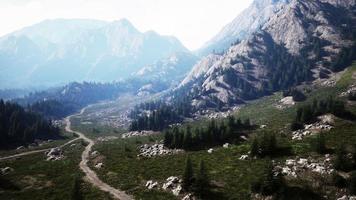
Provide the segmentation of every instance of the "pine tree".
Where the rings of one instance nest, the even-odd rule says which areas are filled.
[[[324,134],[321,131],[321,133],[317,135],[316,142],[315,146],[316,150],[317,153],[322,154],[326,153],[326,149],[325,138]]]
[[[251,146],[250,152],[252,156],[258,156],[260,154],[259,149],[259,145],[257,137],[254,137],[252,141]]]
[[[83,198],[83,197],[80,190],[81,181],[79,177],[79,176],[75,178],[74,182],[71,196],[71,200],[82,200]]]
[[[193,169],[191,160],[189,156],[186,159],[185,163],[185,167],[183,175],[183,185],[182,183],[183,188],[187,191],[189,191],[192,185],[194,180],[193,179]]]
[[[351,175],[350,179],[350,183],[349,187],[351,188],[349,188],[351,196],[352,195],[356,195],[356,172],[353,172]]]
[[[196,194],[200,197],[204,196],[209,190],[209,180],[206,168],[203,160],[201,160],[199,164],[199,170],[196,177],[195,186],[195,190]]]

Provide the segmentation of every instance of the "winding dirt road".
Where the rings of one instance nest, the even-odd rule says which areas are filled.
[[[7,159],[12,159],[28,155],[44,152],[49,150],[53,148],[54,148],[56,147],[52,147],[50,148],[42,149],[30,151],[17,154],[9,156],[4,157],[0,157],[0,161],[9,160]],[[77,140],[82,139],[80,138],[76,138],[74,139],[73,139],[62,145],[58,146],[59,148],[63,148],[63,147],[68,145],[68,144],[72,143]]]
[[[125,192],[112,187],[106,183],[103,182],[97,175],[93,170],[92,171],[88,165],[88,164],[90,152],[94,144],[93,140],[87,137],[82,133],[78,131],[75,131],[71,129],[71,120],[70,122],[71,117],[76,116],[83,114],[86,108],[89,108],[88,107],[84,108],[83,108],[79,114],[69,116],[65,119],[66,125],[65,129],[67,132],[71,132],[77,134],[79,137],[79,139],[82,139],[88,143],[88,144],[82,154],[82,159],[79,165],[81,170],[86,174],[86,179],[92,184],[97,187],[101,190],[110,193],[115,199],[126,200],[133,200],[133,197],[125,193]]]

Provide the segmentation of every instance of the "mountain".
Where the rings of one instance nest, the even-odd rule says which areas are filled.
[[[3,88],[18,86],[48,85],[50,86],[67,82],[88,80],[93,81],[111,81],[129,77],[133,73],[137,71],[143,66],[153,63],[176,52],[189,52],[176,38],[169,36],[162,36],[152,31],[143,33],[137,30],[128,20],[124,19],[108,23],[103,21],[79,19],[58,19],[56,20],[47,20],[7,35],[0,38],[0,83]]]
[[[154,79],[158,79],[165,82],[172,84],[176,83],[182,80],[187,74],[191,69],[194,64],[198,61],[198,57],[194,56],[191,52],[177,52],[162,59],[152,64],[145,66],[134,75],[138,77],[146,80]]]
[[[302,0],[292,0],[271,17],[262,27],[254,32],[246,39],[237,44],[233,45],[222,55],[211,56],[204,59],[196,65],[176,90],[187,90],[192,99],[193,104],[202,106],[206,105],[235,104],[280,90],[287,89],[302,83],[312,81],[316,79],[325,78],[349,65],[355,58],[356,19],[355,12],[355,0],[342,1],[330,0],[318,0],[314,1]]]
[[[246,9],[242,12],[231,22],[222,28],[222,30],[210,40],[204,44],[201,48],[197,50],[198,55],[204,56],[214,51],[217,52],[222,52],[228,49],[230,45],[239,41],[245,39],[252,33],[258,29],[272,16],[290,2],[290,0],[254,0],[252,4]]]

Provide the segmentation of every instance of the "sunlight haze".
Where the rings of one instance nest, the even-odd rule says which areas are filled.
[[[22,28],[39,22],[46,19],[65,18],[80,18],[97,19],[109,21],[118,20],[122,18],[126,18],[137,28],[142,31],[154,30],[160,34],[176,36],[186,47],[192,50],[197,49],[218,32],[223,26],[232,20],[253,1],[251,0],[211,0],[207,1],[203,0],[153,0],[149,1],[145,0],[131,0],[129,1],[121,0],[21,0],[2,0],[0,3],[0,36]]]

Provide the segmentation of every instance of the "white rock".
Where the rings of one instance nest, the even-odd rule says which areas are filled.
[[[100,169],[103,167],[103,163],[97,163],[95,166],[95,168]]]
[[[242,160],[246,160],[248,157],[248,155],[241,155],[239,159]]]
[[[147,181],[147,182],[145,186],[146,187],[150,190],[158,186],[158,182],[154,182],[151,180]]]
[[[186,195],[181,199],[184,200],[193,200],[194,198],[192,194],[190,193]]]
[[[17,150],[22,150],[26,148],[24,146],[20,146],[15,149]]]
[[[207,152],[210,154],[214,151],[213,150],[211,147]]]
[[[172,193],[176,196],[177,196],[181,193],[182,189],[182,187],[183,186],[179,185],[174,189],[173,188]]]
[[[291,159],[287,159],[286,161],[286,165],[290,167],[290,166],[294,166],[295,164],[295,160]]]
[[[348,200],[348,197],[346,195],[342,196],[343,197],[336,199],[339,200]]]
[[[230,144],[229,143],[225,143],[223,146],[223,148],[229,148]]]
[[[0,169],[1,170],[1,174],[6,174],[12,171],[14,171],[13,168],[9,167],[5,167]]]

